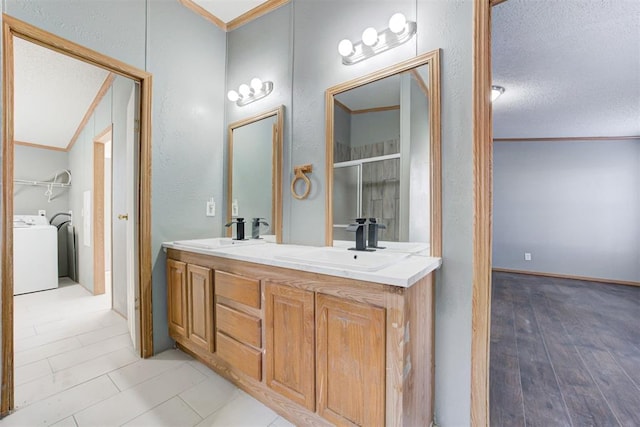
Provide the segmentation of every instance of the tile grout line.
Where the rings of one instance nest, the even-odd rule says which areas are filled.
[[[184,391],[180,393],[175,395],[174,397],[176,397],[179,399],[189,408],[200,418],[200,421],[199,422],[203,421],[205,418],[202,417],[195,408],[182,398],[180,395],[181,394],[187,391],[188,390],[184,390]],[[192,388],[196,386],[195,384]]]

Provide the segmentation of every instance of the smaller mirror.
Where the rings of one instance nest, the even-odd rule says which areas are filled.
[[[260,237],[279,243],[282,241],[282,151],[283,139],[282,135],[284,107],[279,108],[230,124],[228,130],[229,148],[226,204],[227,208],[227,223],[238,217],[244,218],[246,225],[246,238],[252,238],[252,218],[263,218],[259,229]],[[227,235],[231,236],[232,230],[230,226],[227,230]]]

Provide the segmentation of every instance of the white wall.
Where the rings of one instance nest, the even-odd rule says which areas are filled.
[[[67,152],[58,151],[26,146],[15,145],[14,156],[14,178],[19,179],[43,181],[53,179],[56,173],[69,168]],[[46,209],[48,220],[58,212],[67,212],[69,208],[69,189],[53,189],[54,198],[48,203],[48,197],[44,195],[48,187],[21,185],[14,185],[14,214],[37,215],[39,209]],[[57,182],[66,182],[68,178],[65,172],[57,178]]]
[[[640,165],[639,161],[640,141],[557,141],[553,142],[499,142],[494,144],[494,224],[493,267],[629,281],[640,281],[640,211],[639,207],[640,191]],[[532,261],[524,261],[524,251],[532,254]]]

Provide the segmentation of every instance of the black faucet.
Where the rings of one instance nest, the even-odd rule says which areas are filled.
[[[229,227],[233,225],[234,224],[236,224],[236,237],[232,239],[234,240],[245,240],[244,233],[244,224],[245,226],[244,218],[240,217],[238,217],[233,220],[225,225],[225,227]]]
[[[252,223],[252,239],[260,239],[259,233],[259,229],[260,225],[264,225],[268,227],[269,225],[265,220],[264,222],[264,218],[253,218]]]
[[[378,229],[386,229],[386,225],[378,223],[376,218],[369,218],[368,233],[368,242],[367,247],[372,248],[381,249],[385,249],[385,247],[378,246]]]
[[[366,244],[365,230],[367,218],[357,218],[355,223],[351,224],[347,226],[346,231],[350,231],[355,232],[355,240],[356,244],[355,248],[349,248],[349,250],[364,251],[372,251],[375,249],[367,249]]]

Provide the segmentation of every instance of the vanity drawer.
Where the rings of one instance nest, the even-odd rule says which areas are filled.
[[[216,304],[216,325],[217,329],[243,343],[260,348],[261,346],[261,320],[257,318],[241,312],[221,304]]]
[[[242,371],[260,382],[262,379],[262,355],[260,350],[257,350],[241,343],[218,331],[216,337],[216,342],[217,356],[224,360],[232,366]]]
[[[251,307],[257,308],[261,308],[260,285],[259,280],[248,278],[233,274],[220,271],[215,271],[215,295],[222,296]]]

